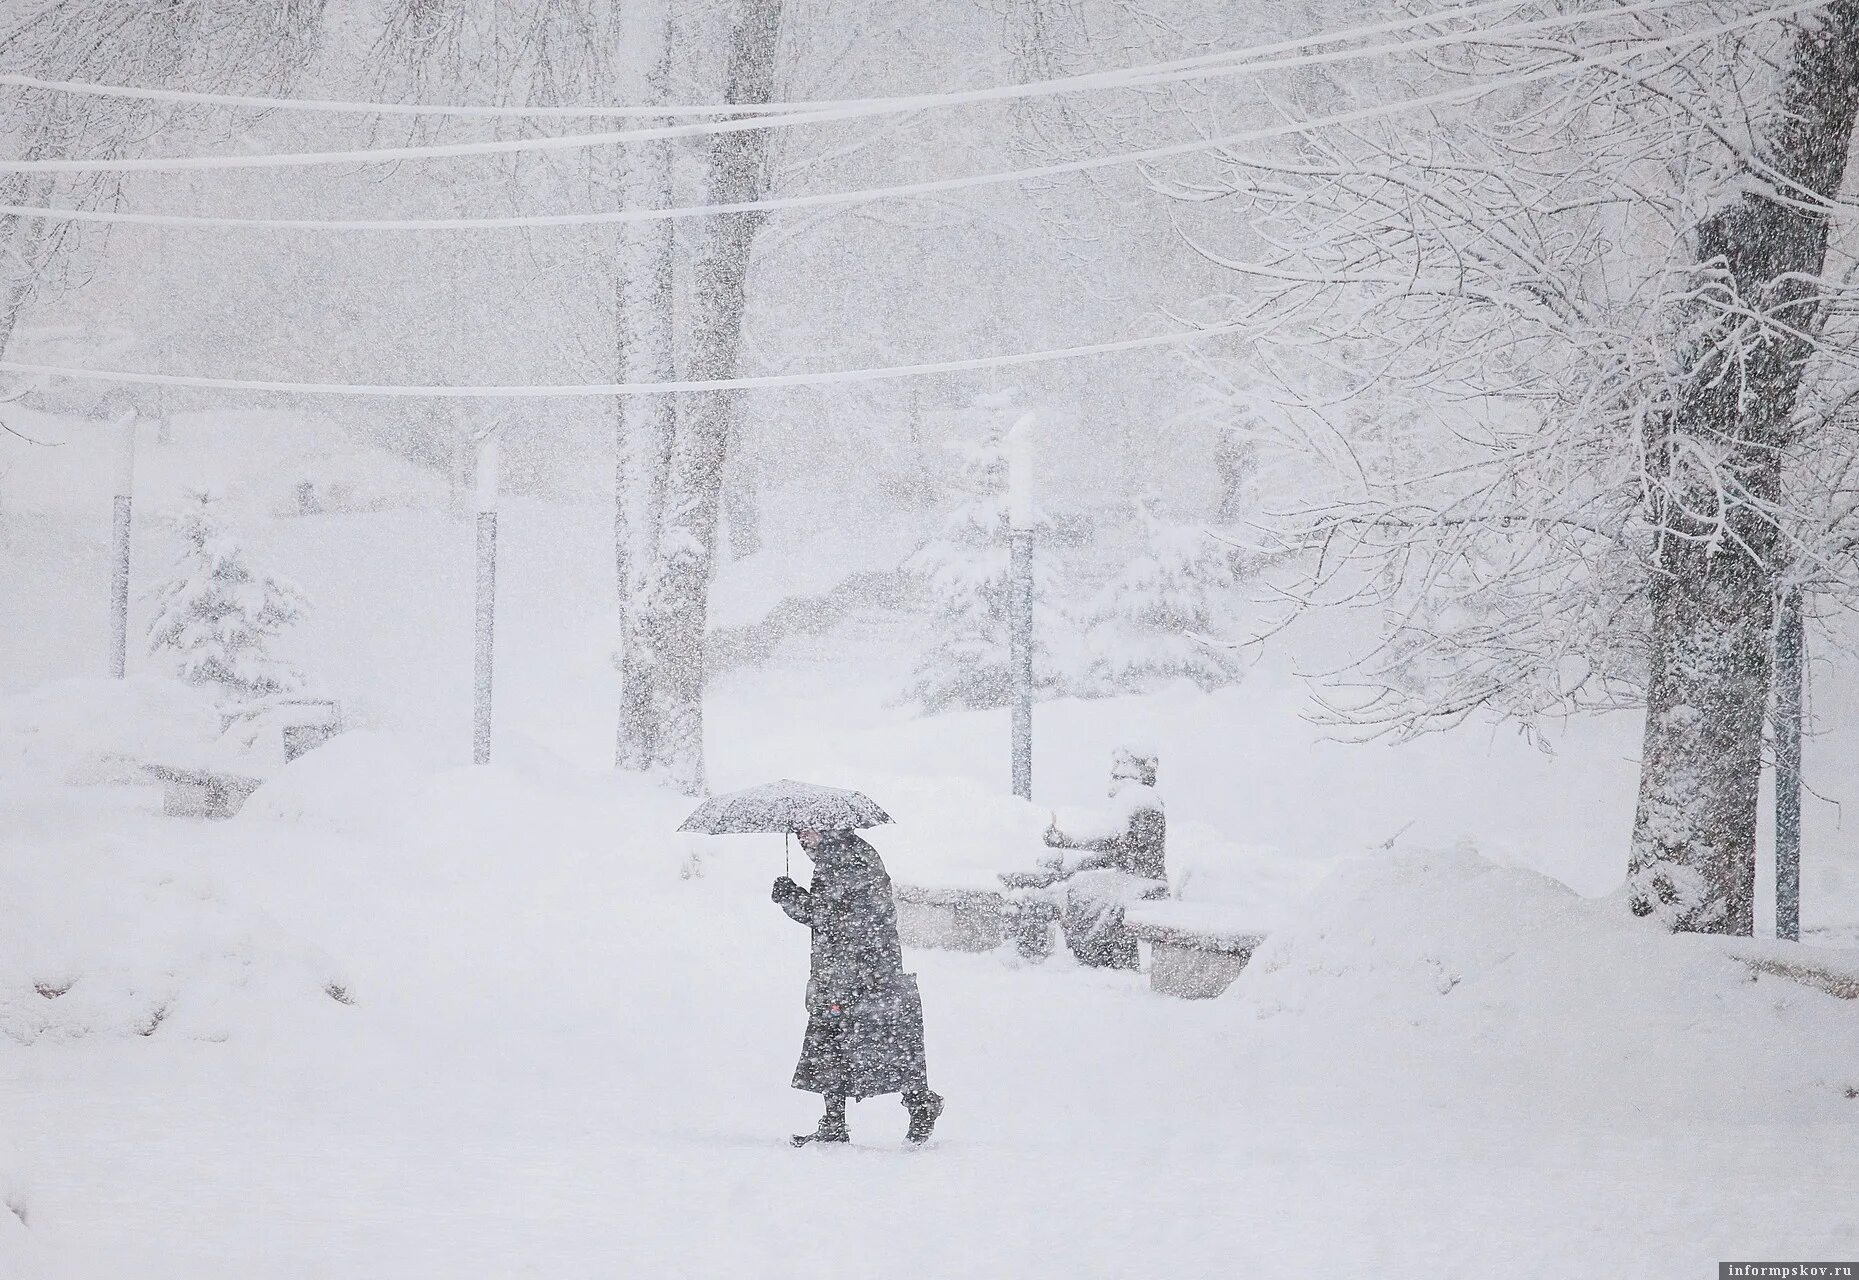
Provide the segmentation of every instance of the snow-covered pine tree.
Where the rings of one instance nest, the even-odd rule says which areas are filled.
[[[953,487],[962,497],[935,535],[905,561],[904,568],[930,606],[929,643],[915,669],[904,697],[926,711],[1005,706],[1010,700],[1008,609],[1009,600],[1008,467],[1003,428],[1011,420],[1010,397],[998,394],[978,397],[973,408],[984,417],[984,437],[979,443],[958,443],[960,465]],[[1064,686],[1046,638],[1062,620],[1053,607],[1052,576],[1046,555],[1034,555],[1034,679],[1036,692],[1050,697]]]
[[[250,711],[271,698],[297,691],[303,683],[298,673],[266,653],[270,639],[303,616],[308,604],[296,586],[251,568],[241,545],[214,510],[218,497],[212,491],[195,490],[165,520],[182,544],[172,578],[153,592],[154,612],[148,631],[150,655],[172,654],[182,680],[216,687],[225,712]]]
[[[1235,630],[1233,611],[1238,589],[1233,548],[1213,537],[1202,523],[1184,523],[1167,518],[1153,502],[1139,507],[1139,539],[1135,553],[1097,596],[1088,615],[1086,691],[1099,696],[1146,691],[1185,677],[1206,691],[1236,682],[1243,671],[1237,653],[1225,643]]]

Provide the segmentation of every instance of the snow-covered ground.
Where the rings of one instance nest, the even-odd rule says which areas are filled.
[[[0,854],[16,878],[48,865],[142,904],[160,926],[212,917],[224,955],[193,966],[87,920],[66,936],[79,958],[129,954],[126,972],[55,971],[73,987],[55,1000],[13,988],[7,998],[54,1008],[111,979],[115,1008],[171,1011],[146,1037],[129,1017],[9,1046],[0,1061],[0,1120],[8,1133],[4,1246],[18,1274],[53,1277],[442,1276],[1214,1276],[1322,1266],[1352,1276],[1696,1276],[1726,1257],[1850,1256],[1858,1249],[1859,1021],[1851,1006],[1641,928],[1545,879],[1464,854],[1373,856],[1344,867],[1281,929],[1226,998],[1190,1004],[1153,996],[1136,976],[938,951],[910,954],[926,995],[933,1082],[950,1104],[930,1149],[902,1149],[903,1113],[890,1098],[855,1106],[852,1149],[790,1151],[782,1137],[812,1124],[811,1098],[785,1088],[803,1023],[804,938],[766,899],[781,853],[772,838],[707,842],[694,876],[670,827],[678,802],[557,770],[396,769],[390,743],[356,741],[217,827],[161,819],[147,793],[93,789],[11,809]]]
[[[790,1151],[784,1135],[812,1125],[812,1098],[786,1088],[804,1021],[805,938],[767,899],[784,854],[774,838],[699,839],[671,834],[688,802],[605,771],[612,720],[606,511],[512,502],[504,515],[497,763],[468,768],[469,530],[460,519],[420,509],[314,515],[265,525],[255,543],[318,607],[286,649],[357,727],[274,777],[228,824],[163,818],[154,790],[120,783],[113,759],[181,751],[201,710],[157,679],[102,682],[102,544],[62,512],[15,506],[0,587],[19,607],[0,638],[0,889],[9,905],[0,985],[0,1276],[65,1277],[951,1276],[1188,1277],[1264,1274],[1694,1277],[1721,1258],[1859,1256],[1859,1007],[1636,925],[1613,899],[1632,805],[1632,719],[1569,725],[1555,757],[1488,729],[1396,748],[1324,741],[1280,663],[1266,662],[1238,689],[1041,707],[1034,807],[1005,798],[1005,718],[983,713],[919,719],[892,705],[910,658],[908,622],[865,615],[718,681],[709,724],[714,781],[726,787],[784,775],[865,786],[899,819],[873,836],[900,881],[971,883],[1034,858],[1048,809],[1100,799],[1111,746],[1132,734],[1156,744],[1169,805],[1171,867],[1195,895],[1267,923],[1272,936],[1227,995],[1206,1003],[1164,1000],[1133,976],[993,955],[911,952],[925,994],[932,1080],[950,1103],[930,1149],[907,1152],[894,1099],[857,1105],[852,1149]],[[1829,931],[1859,923],[1850,844],[1822,814],[1810,830],[1807,923]],[[746,618],[770,590],[752,560],[724,572],[719,609]],[[166,554],[151,531],[136,546],[139,566]]]

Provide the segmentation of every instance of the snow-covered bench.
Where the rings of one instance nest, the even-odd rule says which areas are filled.
[[[250,796],[279,768],[326,741],[342,729],[339,704],[325,699],[271,704],[255,712],[224,719],[222,738],[191,760],[148,765],[147,773],[163,783],[163,811],[168,816],[225,819],[235,816]]]
[[[1150,986],[1157,993],[1184,998],[1210,998],[1220,995],[1238,976],[1265,935],[1219,904],[1161,900],[1138,903],[1126,908],[1125,921],[1132,933],[1150,948]]]
[[[894,887],[899,936],[904,945],[978,952],[993,950],[1005,939],[1005,897],[999,892],[962,888],[931,888],[899,884]]]
[[[254,754],[285,765],[342,731],[340,703],[326,699],[298,699],[269,703],[255,711],[223,717],[221,726],[225,734],[238,739],[245,754]]]
[[[148,773],[163,783],[163,811],[167,816],[215,819],[225,819],[236,815],[245,802],[263,784],[264,778],[245,774],[201,768],[153,765],[148,767]]]

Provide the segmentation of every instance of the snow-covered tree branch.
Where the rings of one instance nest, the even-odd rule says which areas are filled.
[[[1772,581],[1781,529],[1820,500],[1779,487],[1803,368],[1841,363],[1818,339],[1824,306],[1846,288],[1824,276],[1824,246],[1851,137],[1851,8],[1834,4],[1823,13],[1694,41],[1699,15],[1644,17],[1608,31],[1478,42],[1381,79],[1407,86],[1492,83],[1464,105],[1311,135],[1275,153],[1226,155],[1217,171],[1162,183],[1198,216],[1184,235],[1234,282],[1218,313],[1252,323],[1258,339],[1244,357],[1211,360],[1203,373],[1257,410],[1274,437],[1272,489],[1292,493],[1255,530],[1260,544],[1296,554],[1301,571],[1275,583],[1286,610],[1342,604],[1378,611],[1380,639],[1337,676],[1327,706],[1336,723],[1403,735],[1489,712],[1535,722],[1558,711],[1650,700],[1647,763],[1635,862],[1638,909],[1661,911],[1676,925],[1746,931]],[[1680,892],[1669,868],[1729,859],[1704,876],[1711,893]],[[1609,64],[1507,88],[1504,80],[1599,56]],[[1813,447],[1848,458],[1851,440],[1833,432]]]

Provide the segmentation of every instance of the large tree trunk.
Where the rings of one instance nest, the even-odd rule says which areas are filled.
[[[716,552],[723,471],[740,406],[739,392],[713,392],[690,395],[682,406],[673,447],[659,549],[659,572],[648,621],[649,642],[661,675],[658,758],[681,788],[694,794],[704,786],[703,697],[708,599]],[[753,240],[764,215],[750,211],[713,218],[703,225],[696,244],[686,375],[695,381],[737,377]],[[771,101],[783,0],[737,0],[729,63],[726,100],[734,104]],[[707,199],[716,203],[755,200],[763,193],[768,132],[740,131],[712,136],[706,151]]]
[[[616,766],[632,770],[648,770],[656,761],[661,698],[658,693],[661,662],[651,645],[646,619],[657,578],[658,544],[677,405],[670,395],[622,397],[617,404],[615,553],[620,612],[621,703],[616,736]],[[674,240],[670,221],[625,224],[621,233],[616,280],[616,336],[622,382],[674,380]],[[623,188],[628,206],[671,206],[673,164],[667,144],[655,143],[642,148],[629,167]],[[670,34],[668,20],[663,26],[663,48],[653,70],[650,92],[662,101],[670,84]]]
[[[1779,177],[1750,176],[1750,190],[1703,222],[1696,233],[1700,276],[1710,317],[1686,352],[1686,382],[1671,412],[1652,427],[1647,454],[1657,541],[1652,591],[1652,656],[1640,791],[1630,861],[1631,909],[1680,930],[1751,934],[1762,727],[1769,690],[1776,510],[1782,503],[1780,461],[1821,308],[1816,298],[1828,237],[1828,216],[1801,189],[1830,200],[1840,191],[1859,104],[1859,0],[1839,0],[1821,12],[1798,19],[1777,119],[1764,158]]]

